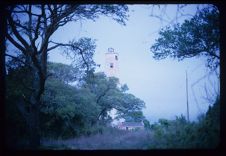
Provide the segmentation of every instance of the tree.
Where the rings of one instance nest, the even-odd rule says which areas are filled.
[[[90,74],[85,75],[84,80],[84,82],[82,82],[82,88],[88,88],[94,95],[95,93],[95,101],[100,107],[101,108],[96,120],[93,124],[97,123],[99,121],[103,121],[110,118],[110,116],[108,116],[107,112],[116,107],[121,104],[119,103],[115,103],[114,100],[120,92],[118,85],[119,85],[119,81],[117,78],[113,77],[108,78],[104,73],[100,72],[101,73],[96,73],[92,75]]]
[[[163,29],[159,32],[160,37],[157,39],[155,45],[151,46],[151,50],[153,53],[155,59],[163,59],[169,56],[169,57],[178,58],[178,60],[182,60],[185,58],[191,58],[191,57],[204,55],[207,59],[207,65],[210,69],[215,70],[219,65],[220,57],[219,40],[220,36],[219,25],[219,11],[216,6],[210,6],[203,9],[197,14],[189,20],[185,20],[183,24],[177,24],[172,27],[168,27]]]
[[[0,47],[1,51],[0,49],[0,76],[1,74],[0,81],[0,101],[3,103],[5,103],[5,91],[6,87],[5,82],[5,76],[6,72],[5,69],[5,57],[6,43],[5,45],[6,40],[4,36],[5,35],[0,35],[0,43],[1,41]],[[7,31],[7,27],[6,20],[5,16],[2,16],[0,22],[1,31]],[[5,10],[4,5],[1,5],[0,8],[0,15],[4,15],[5,11],[6,13],[6,8]],[[4,110],[2,108],[1,112],[2,110],[1,114],[4,114]],[[3,116],[2,119],[4,118]]]
[[[114,108],[121,112],[125,117],[131,118],[131,121],[141,121],[144,117],[141,108],[143,108],[144,104],[143,102],[131,94],[124,93],[128,89],[127,85],[122,85],[122,88],[118,84],[118,79],[112,77],[108,78],[104,73],[93,73],[93,76],[89,76],[89,74],[84,75],[81,79],[76,86],[70,86],[64,81],[65,75],[60,75],[56,72],[51,71],[60,71],[60,73],[65,73],[64,70],[71,71],[73,67],[57,63],[51,63],[51,66],[49,66],[48,71],[53,73],[46,82],[46,90],[43,97],[43,104],[41,108],[42,116],[42,122],[43,130],[50,133],[51,132],[56,136],[64,137],[65,135],[72,136],[77,136],[81,134],[89,134],[92,129],[96,129],[90,127],[104,126],[110,123],[111,118],[108,114],[109,111]],[[71,80],[68,81],[73,80],[73,75]],[[72,76],[68,76],[67,78]]]
[[[141,121],[145,119],[145,118],[142,111],[134,111],[134,110],[130,112],[124,114],[124,118],[126,122],[143,122]]]
[[[29,112],[24,112],[26,111],[21,112],[26,119],[29,120],[28,125],[30,133],[30,148],[37,148],[40,144],[40,136],[39,117],[41,101],[40,101],[45,89],[45,84],[47,77],[47,57],[49,52],[54,49],[62,45],[63,44],[52,42],[51,36],[56,32],[58,28],[63,26],[69,22],[73,21],[77,21],[81,19],[89,19],[93,20],[97,19],[101,15],[105,15],[111,17],[119,23],[121,24],[125,24],[125,20],[127,17],[126,12],[128,11],[128,7],[124,5],[77,5],[79,4],[71,5],[45,5],[12,5],[6,7],[6,19],[8,27],[8,32],[6,32],[6,37],[8,42],[12,45],[20,52],[24,59],[20,61],[30,67],[30,73],[32,76],[31,94],[28,98],[24,97],[24,102],[29,105]],[[81,55],[88,49],[80,49],[79,47],[71,46],[75,48],[73,49],[77,55]],[[16,56],[9,53],[5,55],[13,58],[19,58]],[[19,105],[21,111],[23,110],[24,104]],[[89,44],[86,46],[89,47]]]
[[[199,123],[196,130],[196,134],[200,140],[195,140],[197,141],[193,143],[195,143],[197,147],[208,148],[216,148],[220,146],[220,99],[218,96],[216,100],[211,107],[210,105],[203,119],[199,121]]]
[[[143,120],[144,118],[142,110],[145,106],[145,102],[140,99],[136,97],[132,94],[128,93],[121,93],[123,94],[119,94],[114,100],[114,103],[116,103],[115,107],[114,107],[117,111],[117,117],[115,118],[123,118],[127,120],[128,121],[132,121],[139,122]],[[117,104],[118,103],[120,104]]]
[[[48,72],[47,70],[49,76],[46,82],[45,91],[42,97],[41,113],[40,120],[41,118],[41,128],[42,136],[49,137],[59,138],[63,138],[74,137],[91,133],[92,130],[91,125],[96,119],[100,111],[100,106],[96,102],[96,97],[94,93],[93,94],[89,88],[80,87],[80,83],[83,81],[78,81],[79,80],[73,76],[80,76],[77,69],[70,65],[58,63],[48,62]],[[70,82],[74,82],[76,81],[78,85],[69,85]],[[95,132],[95,127],[93,127],[93,128]],[[83,77],[80,78],[83,79]]]
[[[149,6],[151,7],[150,8],[151,12],[150,11],[150,16],[157,19],[161,22],[161,27],[164,27],[172,25],[178,23],[179,19],[187,17],[193,17],[195,13],[196,14],[199,13],[202,8],[207,6],[213,5],[211,4],[176,4],[172,5],[166,4],[153,4]],[[185,10],[187,9],[190,9],[191,5],[196,12],[194,13],[189,13]],[[174,7],[175,13],[173,10],[172,12],[172,7]],[[170,12],[170,16],[169,14]]]
[[[67,83],[73,82],[77,80],[78,80],[79,76],[79,69],[75,67],[74,67],[71,65],[67,65],[60,63],[55,63],[49,62],[48,65],[48,70],[47,68],[49,75],[50,76],[51,76],[63,82],[64,83],[69,84]]]
[[[117,78],[113,77],[106,77],[105,73],[96,73],[92,76],[86,75],[83,82],[81,82],[81,88],[86,88],[90,90],[93,94],[95,94],[96,103],[100,106],[100,110],[95,123],[99,122],[103,122],[104,123],[107,121],[111,120],[110,115],[109,117],[108,112],[115,108],[117,111],[118,118],[131,118],[131,120],[141,121],[144,117],[142,112],[141,109],[145,107],[145,103],[141,100],[133,95],[125,92],[129,89],[128,88],[126,84],[122,85],[119,84],[119,80]]]
[[[96,116],[98,115],[100,107],[95,103],[95,95],[91,93],[88,89],[80,89],[73,86],[68,85],[64,83],[58,79],[51,77],[46,82],[46,90],[43,96],[42,101],[43,103],[41,109],[41,115],[42,113],[41,120],[42,132],[44,136],[51,137],[73,137],[78,136],[81,134],[85,134],[85,131],[82,129],[86,129],[90,126],[92,121],[96,120]]]
[[[151,125],[149,121],[146,119],[144,121],[143,119],[144,127],[147,129],[151,129]]]
[[[25,140],[29,139],[27,135],[28,133],[27,127],[29,120],[29,119],[22,115],[19,111],[24,112],[24,113],[29,110],[28,103],[24,103],[24,107],[16,107],[20,104],[24,102],[22,97],[28,97],[30,96],[32,91],[30,87],[31,87],[32,81],[32,76],[29,71],[29,68],[20,63],[14,60],[8,60],[6,63],[7,70],[6,81],[5,80],[6,86],[7,86],[5,91],[6,94],[5,99],[6,97],[5,110],[5,119],[7,132],[6,136],[7,146],[10,147],[17,148],[21,148],[25,147],[26,144],[22,144]]]

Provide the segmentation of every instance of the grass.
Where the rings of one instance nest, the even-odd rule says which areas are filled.
[[[42,147],[45,149],[62,149],[83,150],[105,150],[114,149],[118,150],[125,149],[148,149],[148,148],[152,134],[148,131],[144,130],[130,131],[119,130],[117,129],[111,128],[107,130],[105,130],[101,135],[100,133],[90,136],[82,136],[78,138],[69,139],[65,140],[49,140],[43,139],[42,142]]]

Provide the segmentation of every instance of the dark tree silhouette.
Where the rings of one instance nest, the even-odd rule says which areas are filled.
[[[220,37],[219,24],[219,9],[215,6],[210,6],[203,9],[197,14],[189,20],[185,20],[183,24],[177,24],[172,27],[167,27],[159,32],[160,37],[157,39],[155,44],[150,48],[153,53],[155,59],[163,59],[168,56],[182,60],[185,58],[191,58],[191,57],[204,55],[207,59],[207,66],[212,69],[216,69],[219,65],[220,57],[220,45],[219,41]]]
[[[27,121],[30,133],[30,144],[31,148],[37,148],[40,144],[39,116],[41,103],[40,100],[45,88],[45,82],[47,78],[47,58],[49,51],[50,51],[60,46],[61,44],[57,44],[51,40],[51,36],[56,32],[58,28],[63,26],[67,24],[68,22],[77,21],[81,19],[88,19],[93,20],[97,19],[101,15],[105,15],[112,18],[121,24],[125,24],[125,20],[127,17],[126,13],[128,10],[127,6],[123,5],[80,5],[76,4],[70,5],[46,5],[11,5],[6,7],[6,19],[8,27],[8,30],[6,34],[7,41],[17,49],[23,57],[22,62],[30,67],[30,71],[33,79],[31,89],[32,89],[32,93],[30,97],[22,97],[25,99],[19,104],[18,102],[18,107],[21,112]],[[18,58],[20,57],[11,54],[10,52],[5,55],[12,58]],[[29,106],[28,112],[24,107],[24,106],[25,101]],[[85,51],[79,51],[79,54],[81,54]]]

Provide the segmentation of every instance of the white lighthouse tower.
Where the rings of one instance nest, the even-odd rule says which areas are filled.
[[[108,48],[108,50],[105,54],[105,73],[107,77],[114,77],[119,78],[119,57],[118,59],[119,54],[116,52],[115,52],[113,48]],[[117,120],[115,119],[117,110],[113,108],[112,110],[107,113],[112,117],[113,121],[111,124],[113,125],[111,126],[115,126],[120,122],[125,120],[121,119]]]
[[[109,77],[117,77],[118,79],[119,75],[119,70],[118,57],[118,53],[113,50],[115,49],[111,48],[108,48],[108,50],[105,54],[105,74]]]

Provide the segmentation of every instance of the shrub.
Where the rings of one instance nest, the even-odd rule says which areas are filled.
[[[151,130],[154,134],[152,140],[149,145],[149,149],[158,148],[158,149],[165,148],[175,149],[182,148],[216,148],[219,143],[220,123],[219,125],[220,120],[220,116],[219,99],[217,99],[213,106],[209,107],[209,108],[206,114],[201,118],[200,117],[198,122],[187,122],[184,116],[176,117],[176,119],[171,121],[164,119],[160,119],[159,122],[151,125]]]

